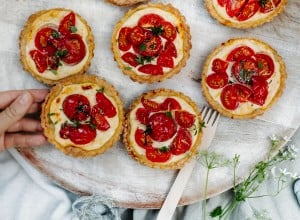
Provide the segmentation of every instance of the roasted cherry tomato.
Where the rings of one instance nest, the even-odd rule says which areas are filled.
[[[232,85],[226,85],[228,86],[224,87],[221,93],[221,102],[225,108],[231,110],[235,110],[238,106],[238,102],[237,93],[235,87]]]
[[[139,122],[146,125],[148,123],[148,119],[150,114],[150,111],[144,108],[138,108],[136,112],[136,117]]]
[[[148,64],[144,65],[138,68],[138,72],[139,71],[146,74],[155,75],[162,75],[163,73],[163,68],[160,66],[151,64]]]
[[[264,105],[266,99],[268,95],[268,84],[266,80],[263,77],[259,76],[254,76],[252,79],[252,87],[251,87],[253,91],[253,95],[250,97],[250,101],[258,105]]]
[[[212,70],[216,73],[226,73],[226,70],[228,66],[228,62],[218,58],[217,58],[213,60],[212,65]]]
[[[184,110],[180,111],[176,111],[175,114],[175,119],[179,126],[180,125],[182,127],[188,128],[192,127],[193,123],[194,125],[195,119],[195,115],[192,114]]]
[[[164,49],[164,53],[168,54],[168,55],[173,57],[176,58],[177,58],[177,51],[175,46],[173,42],[169,41],[168,40],[165,44]]]
[[[70,64],[76,64],[78,63],[85,57],[86,53],[86,48],[84,43],[80,35],[76,34],[69,34],[65,39],[63,48],[61,48],[61,51],[66,51],[66,55],[65,55],[61,58],[65,63]]]
[[[141,101],[143,105],[146,109],[147,110],[151,112],[156,112],[160,110],[160,104],[154,101],[147,99],[146,100],[143,96],[141,100]]]
[[[54,55],[50,56],[48,55],[46,59],[46,62],[49,69],[53,70],[57,70],[59,66],[59,59],[58,57]]]
[[[129,37],[132,31],[132,29],[128,27],[124,27],[120,30],[118,40],[118,48],[123,51],[128,51],[131,47],[131,43]]]
[[[223,7],[225,6],[228,0],[218,0],[219,5]]]
[[[232,67],[232,73],[235,77],[240,83],[249,84],[251,83],[252,76],[254,76],[258,74],[258,69],[257,62],[252,58],[245,58],[245,59],[235,62]]]
[[[75,129],[76,128],[72,125],[67,123],[63,123],[65,124],[62,124],[61,128],[59,134],[60,132],[60,137],[64,139],[69,139],[70,133],[71,131]]]
[[[267,13],[275,9],[281,1],[282,0],[274,0],[272,1],[270,0],[266,2],[259,3],[260,5],[260,12],[265,13]]]
[[[274,71],[274,63],[271,57],[265,54],[255,54],[255,56],[259,72],[258,71],[258,75],[262,76],[266,79],[268,79],[273,75]]]
[[[146,34],[143,28],[142,28],[138,26],[137,26],[133,28],[129,36],[129,39],[132,44],[137,46],[144,42],[144,41],[146,38]]]
[[[252,94],[253,93],[251,89],[241,84],[235,84],[233,85],[236,91],[237,97],[238,102],[245,102],[249,100],[249,98]]]
[[[110,127],[110,125],[100,108],[99,107],[98,109],[99,105],[95,105],[92,109],[91,118],[92,123],[96,126],[98,130],[105,131],[109,129]]]
[[[87,119],[89,117],[90,113],[91,110],[89,101],[85,96],[78,94],[73,94],[68,96],[67,96],[63,102],[63,111],[67,117],[71,120],[78,121],[83,121]]]
[[[75,27],[76,23],[74,22],[76,22],[75,18],[76,16],[74,12],[71,12],[67,15],[66,15],[60,23],[58,30],[61,34],[66,35],[71,34],[72,32],[72,27]]]
[[[114,117],[117,114],[116,109],[110,100],[101,92],[97,92],[96,95],[96,97],[97,105],[96,105],[98,109],[104,113],[102,114],[110,118]]]
[[[147,14],[141,17],[138,22],[138,26],[142,27],[143,28],[149,29],[150,28],[157,27],[161,26],[161,23],[165,20],[162,17],[156,14],[150,13],[151,14]]]
[[[184,153],[188,151],[190,148],[192,144],[192,137],[189,131],[185,128],[180,128],[177,134],[172,142],[170,149],[172,154],[175,155],[179,155]]]
[[[126,53],[121,56],[121,57],[123,61],[129,64],[134,67],[138,66],[138,62],[137,61],[138,57],[133,53],[129,52]]]
[[[156,113],[150,116],[149,120],[149,124],[151,131],[149,134],[152,139],[156,141],[163,142],[173,137],[176,132],[176,125],[171,117],[170,117],[165,113],[163,113],[159,112],[161,113]]]
[[[135,52],[142,56],[146,57],[150,57],[157,56],[161,51],[163,47],[162,45],[162,41],[160,37],[155,36],[149,32],[146,35],[146,40],[145,38],[144,42],[139,45],[134,45],[133,47]]]
[[[166,98],[163,102],[160,107],[161,109],[161,110],[165,111],[180,110],[181,108],[181,106],[178,101],[175,100],[177,99],[171,98]]]
[[[230,52],[226,59],[228,61],[237,61],[245,58],[250,57],[254,55],[254,52],[250,47],[246,46],[241,46],[237,48],[236,48]]]
[[[226,6],[226,10],[227,14],[231,17],[237,16],[244,6],[246,4],[247,0],[228,0]]]
[[[59,33],[55,30],[49,27],[45,27],[47,28],[42,28],[42,29],[38,31],[35,37],[35,44],[36,48],[44,52],[47,47],[52,45],[51,40],[52,39],[57,37],[57,38],[59,37]]]
[[[168,161],[171,157],[171,152],[169,151],[163,151],[159,149],[151,148],[147,148],[146,151],[146,155],[147,159],[153,162],[157,162],[160,163]]]
[[[143,130],[138,128],[135,133],[135,140],[137,144],[141,147],[146,149],[150,147],[151,147],[151,146],[153,142],[149,135]]]
[[[69,137],[72,142],[76,144],[83,145],[83,144],[87,144],[94,140],[96,136],[96,130],[90,127],[90,125],[86,124],[80,124],[79,126],[71,130],[70,129]]]
[[[165,53],[161,53],[158,58],[157,61],[157,65],[161,66],[162,67],[173,68],[174,66],[174,64],[173,57]]]
[[[169,41],[173,41],[175,40],[177,36],[177,32],[176,27],[169,22],[165,21],[163,23],[162,21],[163,32],[161,36],[167,40]]]
[[[248,20],[250,18],[258,11],[260,7],[258,1],[256,0],[249,0],[245,5],[240,12],[237,17],[237,20],[242,21]]]
[[[39,73],[43,73],[47,68],[47,60],[46,62],[47,57],[46,55],[37,50],[31,50],[30,53],[31,58],[32,58]]]
[[[222,88],[226,85],[228,84],[228,75],[225,73],[213,73],[208,76],[207,75],[206,81],[209,87],[214,89],[218,89]]]

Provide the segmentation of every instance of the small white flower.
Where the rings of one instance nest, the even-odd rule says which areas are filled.
[[[287,137],[289,136],[284,136],[281,138],[285,141],[289,141],[291,139]]]
[[[297,148],[296,148],[294,144],[292,144],[288,147],[294,152],[296,153],[300,150]]]
[[[281,174],[285,176],[288,175],[289,172],[287,172],[286,168],[282,169],[281,168],[279,169],[280,173]]]
[[[273,177],[277,177],[276,174],[276,166],[275,166],[271,169],[271,173]]]
[[[270,137],[271,140],[274,141],[278,141],[279,140],[277,136],[274,134],[273,133]]]
[[[297,175],[299,174],[295,173],[290,175],[292,179],[296,179],[300,177]]]

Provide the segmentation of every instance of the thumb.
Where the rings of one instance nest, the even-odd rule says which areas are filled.
[[[3,111],[0,114],[0,120],[1,124],[0,129],[0,134],[3,133],[11,126],[19,120],[26,114],[30,107],[33,101],[33,98],[30,93],[26,91],[27,92],[25,92],[19,96],[17,98],[14,102]]]

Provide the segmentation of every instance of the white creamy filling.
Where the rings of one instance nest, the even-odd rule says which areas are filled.
[[[213,6],[218,13],[219,14],[224,18],[225,18],[230,21],[234,23],[243,23],[250,22],[266,18],[269,14],[273,12],[273,11],[266,13],[262,13],[258,10],[252,17],[244,21],[239,21],[235,18],[237,17],[231,17],[227,14],[226,9],[226,5],[223,7],[219,5],[218,0],[212,0],[212,2]]]
[[[50,12],[52,11],[42,15],[32,23],[32,30],[29,35],[27,39],[28,39],[28,43],[26,47],[26,58],[27,62],[31,69],[35,71],[35,73],[42,77],[46,79],[52,80],[56,80],[61,79],[74,74],[78,72],[86,63],[89,57],[89,53],[87,41],[88,35],[88,31],[84,23],[76,16],[75,21],[75,25],[77,29],[76,34],[80,35],[85,45],[86,51],[85,57],[78,63],[74,65],[67,64],[62,61],[60,62],[64,65],[58,67],[56,75],[51,70],[46,70],[41,74],[37,69],[35,63],[31,57],[29,53],[32,50],[36,49],[34,41],[35,41],[35,37],[38,31],[46,27],[50,27],[57,30],[59,25],[61,21],[66,15],[70,13],[70,11],[58,11]]]
[[[100,88],[97,84],[86,83],[84,84],[77,84],[66,86],[62,89],[61,93],[55,98],[51,104],[50,111],[51,116],[49,116],[51,120],[55,125],[55,139],[60,145],[65,146],[76,146],[82,148],[86,150],[90,150],[97,149],[104,145],[113,135],[119,124],[118,115],[119,113],[116,107],[117,114],[112,118],[105,117],[110,125],[110,128],[106,131],[101,131],[96,128],[96,138],[91,142],[87,144],[83,145],[77,145],[73,143],[70,139],[65,139],[61,138],[59,133],[61,129],[62,124],[66,121],[71,123],[67,116],[64,114],[62,104],[66,97],[72,94],[80,94],[85,96],[89,100],[91,108],[96,104],[97,104],[96,99],[96,95],[97,91],[96,90]],[[83,91],[82,86],[87,86],[90,85],[93,87],[92,89],[84,90]],[[114,100],[110,97],[106,95],[107,98],[111,101],[114,106],[117,106]]]
[[[267,79],[268,85],[268,95],[263,106],[257,105],[251,102],[239,103],[238,109],[232,110],[226,110],[233,113],[242,115],[247,114],[253,112],[253,110],[266,107],[270,103],[277,92],[277,91],[280,86],[280,67],[279,63],[277,63],[273,54],[266,46],[255,41],[243,40],[238,42],[238,44],[234,44],[227,47],[223,48],[221,52],[214,57],[208,67],[209,72],[207,73],[208,75],[212,73],[212,63],[214,59],[219,58],[223,60],[226,60],[227,55],[234,49],[240,46],[246,45],[250,47],[256,53],[263,53],[269,55],[272,59],[274,63],[274,72],[271,78]],[[213,89],[207,86],[209,92],[213,99],[217,102],[223,106],[221,102],[220,96],[223,88],[219,89]],[[230,63],[226,71],[229,77],[229,79],[233,79],[233,76],[231,76],[231,68],[234,63]],[[236,79],[233,80],[236,81]]]
[[[146,126],[140,123],[136,118],[136,112],[138,108],[144,108],[143,104],[141,103],[132,110],[129,117],[130,117],[130,123],[131,127],[130,134],[130,143],[133,144],[134,150],[140,155],[144,155],[146,154],[146,150],[136,144],[135,137],[135,133],[138,128],[145,130]],[[172,96],[168,98],[174,98],[181,105],[181,109],[185,110],[192,114],[196,115],[196,113],[192,107],[185,101],[175,96]],[[152,146],[155,148],[160,148],[166,146],[170,146],[172,142],[176,135],[176,133],[172,138],[164,142],[158,142],[153,140],[153,142]],[[185,157],[189,152],[188,150],[187,152],[180,155],[172,155],[170,159],[166,162],[160,164],[167,164],[175,162]],[[156,102],[161,103],[168,97],[164,96],[158,96],[151,100]],[[194,145],[198,135],[194,135],[194,131],[192,131],[192,128],[188,128],[191,130],[192,142],[192,146]],[[194,123],[195,125],[199,125],[199,121],[197,117]],[[174,113],[172,117],[175,117]]]
[[[144,15],[152,13],[157,14],[164,18],[167,21],[174,25],[178,29],[179,33],[177,33],[177,37],[176,38],[173,42],[176,48],[177,52],[177,57],[173,59],[174,63],[174,67],[175,66],[180,62],[183,57],[183,35],[179,19],[171,13],[168,12],[157,8],[147,8],[136,12],[128,19],[125,21],[120,29],[120,31],[122,27],[135,27],[137,24],[139,19]],[[122,60],[124,64],[124,65],[128,65],[133,71],[140,75],[144,75],[146,74],[139,71],[138,72],[139,64],[136,68],[130,65]],[[129,52],[135,53],[132,47],[129,51],[120,51],[121,56],[126,53]],[[164,73],[170,70],[172,68],[169,68],[163,67],[163,71]],[[156,58],[150,63],[155,64],[156,64],[157,60],[157,58]],[[162,39],[162,44],[164,45],[166,41],[164,38],[160,38]],[[116,37],[116,41],[118,41],[119,32]]]

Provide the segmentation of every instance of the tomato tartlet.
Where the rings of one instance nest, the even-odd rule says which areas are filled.
[[[133,5],[135,4],[145,2],[149,0],[106,0],[109,2],[115,5],[120,6],[128,6]]]
[[[233,27],[238,28],[251,28],[262,24],[270,21],[276,16],[283,11],[284,8],[287,3],[287,0],[205,0],[207,8],[212,17],[216,19],[224,25]]]
[[[85,75],[76,76],[60,81],[57,85],[52,88],[45,101],[42,108],[42,114],[41,119],[44,132],[50,143],[54,144],[58,149],[69,155],[76,157],[83,157],[94,156],[103,153],[117,141],[123,128],[124,115],[123,104],[115,88],[102,79],[95,76],[85,74]]]
[[[262,114],[274,104],[282,94],[285,86],[286,74],[285,65],[282,59],[272,47],[265,43],[257,39],[251,38],[238,38],[236,39],[231,39],[217,47],[208,57],[205,63],[202,73],[202,79],[201,83],[204,96],[211,106],[227,117],[241,119],[248,118],[252,118]]]
[[[93,56],[94,46],[94,38],[91,29],[85,20],[81,16],[70,10],[61,8],[40,11],[30,16],[21,32],[19,41],[21,62],[24,69],[32,74],[35,78],[44,83],[51,85],[55,84],[60,80],[67,77],[78,74],[83,74],[90,65],[91,60]]]
[[[165,5],[161,4],[146,4],[131,10],[118,22],[114,29],[112,37],[112,49],[116,60],[123,73],[129,76],[133,81],[137,81],[141,83],[147,83],[160,82],[165,79],[170,77],[177,73],[186,65],[186,61],[190,55],[191,43],[190,27],[186,24],[184,16],[170,4]]]
[[[125,144],[128,151],[131,156],[142,164],[153,168],[168,169],[179,169],[195,154],[201,141],[203,123],[197,106],[190,98],[179,92],[165,89],[158,89],[143,94],[133,102],[127,115],[125,124],[124,139]]]

